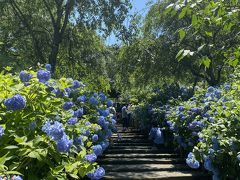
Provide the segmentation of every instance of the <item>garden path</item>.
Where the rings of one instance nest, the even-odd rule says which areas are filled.
[[[158,179],[162,180],[165,179],[169,180],[173,179],[182,180],[204,180],[211,179],[203,172],[191,169],[186,165],[185,160],[172,150],[164,147],[158,148],[154,147],[148,139],[147,136],[136,130],[132,129],[133,130],[125,132],[119,131],[117,132],[121,134],[122,138],[119,142],[117,134],[114,134],[112,138],[113,141],[107,151],[99,158],[98,162],[101,166],[105,168],[106,172],[104,179],[122,180],[127,179]]]

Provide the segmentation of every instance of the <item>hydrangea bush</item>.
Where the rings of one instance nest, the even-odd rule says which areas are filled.
[[[42,68],[36,72],[32,70],[23,71],[18,74],[11,74],[6,70],[0,73],[0,177],[27,179],[78,179],[87,176],[92,179],[100,179],[105,173],[104,169],[96,163],[97,157],[102,154],[109,144],[109,139],[114,131],[116,131],[115,122],[108,109],[112,104],[103,93],[90,92],[87,87],[82,82],[69,78],[51,79],[51,66],[46,64],[45,68]]]
[[[218,179],[231,178],[235,179],[240,178],[240,132],[240,76],[239,69],[237,69],[235,74],[230,76],[231,81],[218,87],[208,87],[207,90],[200,89],[189,101],[179,102],[179,105],[174,107],[168,108],[167,113],[167,120],[168,128],[173,132],[175,141],[179,146],[187,152],[190,152],[186,161],[189,166],[193,168],[199,168],[200,166],[207,170],[213,175],[213,179]]]

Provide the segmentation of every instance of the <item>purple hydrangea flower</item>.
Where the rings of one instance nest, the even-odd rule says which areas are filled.
[[[57,143],[57,150],[60,152],[69,152],[72,144],[73,143],[71,139],[70,141],[68,137],[65,133],[64,135]]]
[[[19,77],[22,83],[23,82],[28,82],[32,77],[32,75],[24,71],[21,71],[19,75]]]
[[[74,111],[74,115],[75,117],[79,117],[83,116],[83,108],[79,108],[78,110]]]
[[[18,94],[16,95],[12,96],[14,97],[9,98],[4,101],[4,104],[8,110],[20,110],[25,108],[26,106],[26,101],[24,97]]]
[[[95,142],[99,141],[98,140],[98,135],[96,134],[95,133],[92,137],[92,141]]]
[[[68,110],[72,108],[74,105],[74,103],[70,101],[71,102],[65,102],[62,107],[63,107],[64,110]]]
[[[4,134],[4,129],[1,125],[0,127],[0,136],[1,138]]]
[[[51,77],[51,73],[48,71],[43,70],[39,70],[37,73],[37,77],[39,80],[39,81],[44,83],[48,81]]]
[[[93,153],[85,156],[85,160],[89,161],[91,163],[95,162],[97,160],[97,156]]]
[[[45,67],[47,71],[51,71],[51,64],[46,64]]]
[[[92,147],[92,149],[95,155],[96,154],[98,156],[102,154],[103,150],[101,145],[96,145]]]
[[[67,123],[70,125],[75,125],[78,121],[78,119],[73,117],[69,118],[71,119],[68,119]]]

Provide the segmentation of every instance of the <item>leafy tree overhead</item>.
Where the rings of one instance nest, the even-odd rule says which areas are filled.
[[[131,4],[129,0],[119,1],[120,0],[108,1],[107,0],[101,1],[90,1],[76,0],[78,1],[71,0],[63,1],[65,0],[45,1],[47,0],[40,1],[36,0],[34,1],[24,0],[18,1],[12,0],[2,1],[1,6],[3,9],[3,16],[0,17],[2,21],[6,26],[1,27],[1,31],[8,37],[11,35],[13,40],[17,41],[20,37],[22,41],[29,43],[26,45],[21,45],[20,47],[31,51],[31,56],[35,56],[35,65],[37,61],[42,63],[49,62],[52,66],[52,71],[56,71],[56,65],[61,61],[61,57],[59,57],[59,51],[62,47],[63,41],[67,41],[73,39],[75,31],[71,31],[76,27],[82,27],[82,29],[99,32],[106,36],[109,35],[112,30],[124,30],[123,23],[129,8]],[[13,46],[11,41],[9,49],[14,48],[17,54],[21,49]],[[76,44],[66,43],[69,45],[73,46]],[[69,47],[63,47],[67,49]],[[21,37],[17,36],[21,35]]]
[[[239,24],[240,6],[239,1],[234,0],[212,1],[201,0],[199,1],[166,1],[157,3],[150,12],[146,20],[146,25],[145,32],[150,32],[156,38],[163,36],[167,38],[171,46],[170,52],[178,51],[176,57],[185,68],[190,70],[194,76],[206,80],[209,84],[214,85],[218,84],[221,81],[223,73],[229,70],[229,66],[235,67],[238,63],[239,55],[240,28]]]

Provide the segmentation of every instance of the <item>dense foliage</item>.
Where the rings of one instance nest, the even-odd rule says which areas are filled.
[[[149,130],[151,125],[149,120],[157,120],[159,125],[165,129],[164,132],[167,136],[165,144],[170,145],[173,139],[174,141],[174,147],[181,151],[186,158],[187,155],[186,163],[191,167],[196,169],[203,167],[213,175],[213,179],[239,178],[240,150],[240,136],[239,132],[240,128],[240,98],[240,80],[239,68],[237,68],[234,74],[230,75],[230,80],[222,85],[217,87],[210,86],[206,89],[199,87],[195,94],[188,100],[179,98],[172,98],[165,105],[161,106],[155,101],[150,103],[150,101],[137,105],[134,112],[139,115],[138,119],[145,123],[143,127]]]
[[[114,103],[103,94],[90,91],[82,82],[68,78],[52,79],[50,71],[52,67],[48,64],[46,69],[42,68],[36,72],[30,69],[26,71],[22,71],[18,74],[8,73],[9,67],[0,73],[0,79],[0,175],[3,177],[13,175],[19,175],[25,179],[78,179],[87,175],[92,179],[100,179],[104,174],[104,169],[98,166],[96,162],[97,156],[101,155],[109,144],[108,138],[112,136],[112,131],[115,131],[115,121],[109,111],[109,109]]]

